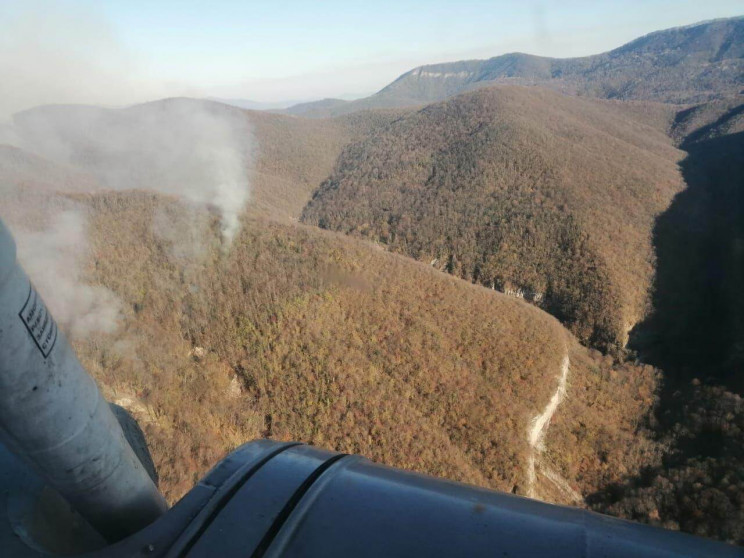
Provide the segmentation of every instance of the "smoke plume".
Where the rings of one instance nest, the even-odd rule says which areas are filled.
[[[239,228],[239,218],[249,197],[249,176],[252,157],[252,141],[247,119],[242,111],[218,104],[186,99],[170,99],[123,109],[105,109],[81,106],[56,106],[42,107],[17,114],[3,132],[5,141],[13,140],[15,147],[0,146],[0,198],[5,211],[1,211],[16,235],[20,260],[60,323],[74,337],[85,337],[94,331],[111,332],[116,329],[121,306],[114,295],[102,287],[86,284],[82,270],[88,258],[88,248],[85,210],[64,198],[64,193],[103,190],[148,190],[180,198],[191,206],[189,222],[172,218],[160,211],[156,212],[152,230],[168,242],[181,262],[197,260],[204,254],[203,235],[208,234],[206,206],[219,210],[224,247],[228,249]]]
[[[84,337],[95,331],[114,332],[121,315],[121,304],[110,291],[87,283],[86,266],[90,264],[87,206],[71,201],[66,194],[107,190],[149,190],[180,199],[194,218],[184,222],[158,209],[152,230],[167,242],[181,264],[203,257],[206,249],[205,235],[210,234],[208,207],[219,212],[223,246],[227,251],[239,230],[241,214],[249,198],[253,142],[247,115],[240,110],[217,103],[177,98],[118,108],[101,108],[161,97],[171,88],[148,76],[144,65],[123,46],[95,3],[61,5],[46,0],[33,0],[0,8],[3,32],[0,36],[0,192],[0,214],[16,236],[19,259],[59,322],[74,337]]]
[[[19,260],[41,294],[58,323],[74,338],[86,338],[92,333],[111,333],[116,330],[121,314],[121,305],[116,296],[104,287],[86,284],[80,274],[88,254],[86,223],[85,213],[78,209],[67,209],[54,216],[46,228],[35,232],[22,230],[16,236]]]
[[[223,236],[229,246],[239,227],[239,217],[249,197],[249,177],[252,154],[252,141],[247,118],[241,111],[220,104],[186,99],[170,99],[118,110],[79,106],[67,107],[42,107],[14,115],[13,128],[21,147],[51,161],[89,173],[96,177],[101,188],[120,190],[140,189],[178,196],[195,203],[214,205],[221,214]]]
[[[72,201],[40,190],[17,187],[3,176],[0,180],[0,215],[13,233],[16,242],[18,259],[46,303],[58,323],[72,339],[84,339],[95,333],[112,333],[117,329],[122,313],[122,305],[116,296],[105,287],[87,284],[84,271],[89,257],[88,223],[86,208]]]

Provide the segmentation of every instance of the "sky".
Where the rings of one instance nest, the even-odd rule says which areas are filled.
[[[207,1],[185,0],[0,0],[0,115],[46,103],[87,103],[117,106],[168,96],[239,98],[272,103],[335,97],[353,98],[375,92],[407,70],[423,64],[473,58],[486,58],[513,51],[556,57],[580,56],[604,52],[651,31],[717,18],[744,14],[742,0],[624,0],[418,1],[377,0],[373,2],[331,1],[300,2],[295,0],[266,2],[215,0]]]

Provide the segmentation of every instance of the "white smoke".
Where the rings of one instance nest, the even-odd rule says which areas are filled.
[[[103,190],[149,190],[183,199],[187,210],[184,217],[177,212],[156,211],[152,230],[167,242],[176,261],[186,266],[202,258],[206,252],[205,238],[209,235],[208,205],[219,210],[224,249],[228,248],[240,228],[239,218],[248,200],[253,143],[246,116],[242,111],[218,104],[182,99],[171,99],[123,109],[102,109],[91,107],[43,107],[18,114],[4,131],[3,139],[17,147],[0,146],[0,210],[16,236],[20,261],[60,323],[73,338],[84,338],[94,332],[109,333],[114,331],[121,315],[121,304],[111,292],[102,287],[86,284],[84,269],[89,257],[86,214],[84,208],[64,198],[63,193]]]
[[[173,205],[158,208],[153,216],[152,230],[161,240],[165,241],[169,255],[175,263],[183,267],[190,267],[194,264],[200,264],[207,255],[209,232],[209,214],[204,208],[197,204],[181,204],[177,207]]]
[[[88,107],[43,107],[15,115],[13,131],[21,147],[49,160],[93,174],[104,188],[120,190],[140,189],[178,196],[195,203],[214,205],[221,214],[223,236],[228,246],[239,229],[239,218],[250,195],[250,177],[253,143],[246,115],[237,109],[214,103],[184,99],[170,99],[119,110]]]
[[[92,2],[58,4],[49,0],[30,0],[13,5],[0,2],[0,193],[0,213],[15,235],[20,260],[60,324],[74,337],[84,337],[93,332],[113,332],[120,318],[122,305],[108,289],[90,284],[86,268],[90,263],[87,210],[84,204],[71,202],[64,194],[110,190],[148,190],[182,199],[193,219],[177,218],[178,212],[157,211],[152,231],[165,240],[177,260],[182,264],[204,256],[210,221],[208,207],[220,213],[223,248],[228,249],[240,228],[240,216],[249,198],[253,143],[246,114],[235,107],[186,99],[173,99],[116,109],[77,104],[31,107],[53,103],[89,103],[94,105],[123,106],[135,102],[164,96],[170,87],[148,77],[143,65],[121,43],[101,11]]]
[[[124,109],[102,109],[91,107],[43,107],[18,114],[4,131],[4,139],[17,147],[0,147],[0,215],[7,219],[16,237],[20,261],[59,322],[73,338],[84,338],[94,332],[109,333],[115,331],[121,315],[121,302],[104,287],[86,284],[84,269],[89,257],[85,208],[67,200],[63,193],[102,190],[149,190],[180,198],[185,201],[185,217],[180,212],[156,211],[152,230],[167,242],[175,260],[188,267],[206,254],[205,238],[209,235],[208,205],[219,210],[224,249],[228,248],[240,228],[239,218],[248,200],[252,141],[247,119],[242,111],[222,105],[184,99],[171,99]]]
[[[18,260],[27,273],[58,323],[72,338],[83,339],[94,333],[113,333],[117,328],[122,315],[122,305],[116,296],[105,287],[87,284],[83,276],[89,253],[86,209],[68,200],[53,197],[23,194],[15,197],[8,187],[0,193],[2,204],[0,213],[12,231],[16,242]]]

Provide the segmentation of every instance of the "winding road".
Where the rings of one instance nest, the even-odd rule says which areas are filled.
[[[556,472],[543,463],[542,455],[545,450],[545,440],[551,419],[567,394],[567,382],[570,369],[570,361],[567,351],[562,361],[558,385],[555,391],[543,412],[536,416],[531,421],[527,439],[530,449],[527,465],[527,497],[539,499],[536,488],[538,467],[543,475],[554,484],[563,495],[574,502],[583,502],[583,497],[576,491]]]

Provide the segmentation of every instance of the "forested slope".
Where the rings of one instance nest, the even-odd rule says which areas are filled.
[[[625,344],[627,332],[645,315],[654,267],[651,233],[655,216],[666,208],[682,184],[676,165],[681,156],[665,133],[673,113],[661,105],[633,105],[577,99],[534,88],[498,87],[470,93],[408,113],[345,149],[332,175],[322,184],[302,214],[305,222],[377,241],[397,251],[464,278],[503,291],[520,292],[560,319],[584,342],[604,349]]]

